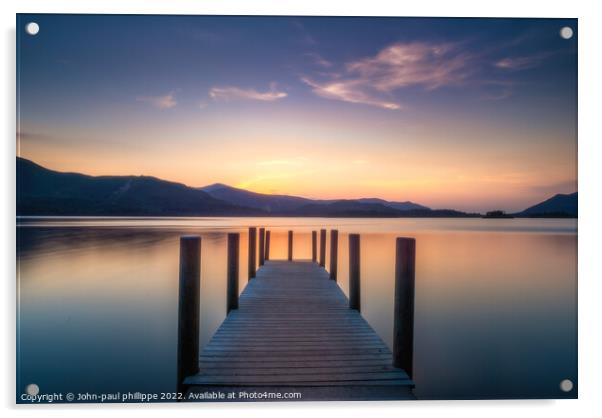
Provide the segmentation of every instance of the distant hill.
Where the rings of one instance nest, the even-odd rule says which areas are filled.
[[[382,199],[372,198],[345,200],[316,200],[293,196],[260,194],[220,184],[215,184],[201,188],[196,188],[147,176],[93,176],[53,171],[25,159],[17,158],[17,216],[256,216],[367,217],[464,217],[480,216],[450,209],[436,210],[411,202],[390,202]]]
[[[356,200],[340,200],[328,203],[314,203],[303,206],[297,209],[297,212],[302,213],[306,216],[344,217],[399,217],[402,212],[377,203],[362,203]]]
[[[47,216],[66,215],[83,216],[182,216],[225,215],[241,215],[258,214],[259,211],[240,207],[217,199],[202,191],[180,184],[145,176],[91,176],[74,173],[65,173],[49,170],[26,159],[17,158],[17,215],[24,216],[28,215]]]
[[[236,188],[219,183],[216,183],[199,189],[209,194],[213,197],[237,205],[259,209],[271,214],[276,213],[281,214],[291,212],[300,207],[314,202],[312,200],[300,197],[283,195],[271,195],[252,192],[242,189]]]
[[[414,203],[410,201],[400,202],[395,202],[387,201],[382,199],[374,198],[362,198],[357,200],[362,203],[372,203],[381,204],[388,207],[398,210],[402,211],[417,210],[431,210],[428,207]]]
[[[549,199],[528,208],[523,211],[516,214],[517,216],[528,217],[577,217],[578,211],[578,193],[576,192],[571,194],[557,194]]]
[[[427,207],[411,202],[390,202],[382,199],[372,198],[364,198],[348,200],[327,200],[311,199],[286,195],[276,195],[256,193],[222,184],[218,183],[199,188],[214,197],[223,200],[232,204],[260,209],[270,214],[286,215],[297,214],[304,216],[327,216],[332,213],[354,213],[366,216],[373,216],[368,214],[375,214],[375,216],[399,216],[399,211],[422,210],[431,210]]]
[[[479,217],[481,214],[473,214],[447,209],[435,210],[427,208],[421,209],[416,209],[398,210],[380,203],[366,203],[361,200],[339,200],[334,202],[307,205],[298,209],[298,212],[304,214],[302,216],[344,217],[372,217],[370,218],[418,217]]]

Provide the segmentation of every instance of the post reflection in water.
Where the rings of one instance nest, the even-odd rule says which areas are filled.
[[[202,235],[201,276],[201,348],[209,340],[226,315],[226,232],[240,232],[240,291],[247,283],[248,226],[263,226],[270,231],[270,259],[287,259],[289,229],[294,231],[293,258],[312,259],[311,231],[339,229],[338,284],[348,293],[348,233],[361,233],[361,312],[388,345],[392,345],[395,237],[414,236],[417,248],[414,371],[417,398],[563,397],[558,384],[564,379],[577,380],[576,299],[577,243],[576,220],[392,219],[235,218],[143,219],[89,219],[22,220],[18,228],[18,388],[34,382],[44,391],[107,391],[173,391],[176,380],[177,301],[179,235],[196,234]],[[326,267],[330,262],[330,233],[326,236]]]

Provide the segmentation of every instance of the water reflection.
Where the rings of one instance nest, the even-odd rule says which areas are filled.
[[[557,384],[566,377],[576,382],[576,223],[572,220],[459,220],[273,219],[201,218],[179,219],[84,219],[22,220],[18,229],[19,313],[18,388],[34,382],[45,391],[172,391],[175,385],[178,253],[179,235],[193,233],[202,235],[201,322],[201,345],[207,342],[226,314],[226,232],[241,232],[240,286],[243,290],[247,280],[247,225],[268,226],[271,231],[271,258],[287,258],[287,229],[295,230],[294,258],[311,259],[311,229],[333,226],[339,228],[339,284],[346,293],[348,286],[348,232],[361,232],[362,313],[389,346],[392,340],[394,241],[400,235],[414,236],[417,241],[417,265],[415,359],[416,395],[420,398],[563,397]]]

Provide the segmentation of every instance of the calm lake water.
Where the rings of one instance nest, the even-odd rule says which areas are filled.
[[[331,219],[309,218],[55,218],[51,219],[19,219],[17,229],[18,285],[17,392],[30,383],[38,384],[41,392],[167,392],[175,390],[177,321],[179,236],[185,234],[202,235],[201,310],[201,345],[206,344],[226,315],[226,232],[241,232],[241,291],[247,283],[247,226],[265,226],[271,230],[271,259],[286,258],[287,229],[295,230],[294,258],[311,258],[311,231],[321,227],[339,229],[339,285],[347,294],[348,284],[347,233],[361,233],[362,314],[390,347],[392,342],[395,237],[415,236],[417,249],[415,317],[415,393],[419,399],[576,397],[577,373],[577,220],[521,219]],[[568,394],[559,390],[562,379],[572,379],[576,387]]]

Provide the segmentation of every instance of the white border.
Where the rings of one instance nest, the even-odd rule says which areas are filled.
[[[5,267],[3,278],[3,337],[1,347],[4,374],[0,380],[0,397],[2,406],[8,414],[56,416],[83,414],[94,416],[100,414],[162,416],[168,411],[182,416],[208,414],[212,417],[231,416],[237,413],[246,417],[301,416],[318,413],[337,414],[336,409],[342,408],[346,416],[364,416],[372,413],[384,416],[410,414],[414,417],[434,414],[463,417],[496,417],[519,413],[544,414],[549,417],[590,416],[601,410],[598,404],[601,371],[600,360],[602,349],[599,328],[602,270],[596,262],[600,252],[601,223],[599,219],[602,208],[600,158],[602,135],[600,131],[601,61],[599,42],[602,38],[602,18],[593,1],[550,1],[500,0],[493,2],[463,0],[446,1],[422,0],[411,2],[376,0],[357,2],[346,0],[296,0],[288,1],[266,0],[205,1],[199,0],[20,0],[5,0],[0,2],[3,40],[1,62],[3,98],[0,105],[3,131],[2,154],[2,202],[0,206],[2,225],[0,244],[1,265]],[[579,267],[579,400],[549,401],[452,401],[396,403],[387,402],[264,404],[145,405],[109,406],[64,406],[60,405],[29,407],[14,406],[15,374],[14,356],[15,352],[15,178],[15,16],[16,12],[163,14],[269,14],[294,15],[434,16],[517,17],[579,17]]]

